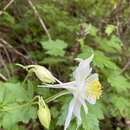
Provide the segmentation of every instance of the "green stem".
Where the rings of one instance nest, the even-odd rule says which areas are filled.
[[[2,107],[4,108],[0,111],[10,111],[16,109],[17,109],[31,105],[39,104],[38,103],[36,100],[35,102],[33,101],[39,97],[37,96],[35,97],[29,102],[18,106],[12,107]],[[48,103],[55,100],[56,99],[60,97],[65,95],[70,94],[70,92],[65,90],[60,92],[59,93],[52,96],[46,99],[45,98],[46,103]]]
[[[15,65],[20,67],[24,69],[25,69],[27,68],[23,65],[18,63],[16,64]]]
[[[23,87],[25,83],[30,75],[31,75],[32,71],[31,70],[29,71],[28,72],[22,83],[22,85]]]
[[[70,92],[65,90],[60,92],[59,93],[52,96],[46,99],[45,100],[46,103],[48,103],[55,100],[56,99],[60,97],[65,95],[70,94]]]

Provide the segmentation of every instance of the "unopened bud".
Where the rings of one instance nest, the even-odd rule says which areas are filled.
[[[40,80],[45,83],[53,83],[57,80],[56,79],[51,73],[51,72],[44,67],[39,65],[29,65],[25,68],[28,68],[34,72],[38,78]]]
[[[39,106],[38,113],[37,111],[38,117],[39,119],[41,124],[47,129],[49,129],[50,122],[51,120],[51,116],[50,111],[48,107],[45,103],[43,99],[41,98],[43,97],[39,97],[39,103],[38,101]]]

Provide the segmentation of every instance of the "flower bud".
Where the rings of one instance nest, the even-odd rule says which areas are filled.
[[[57,80],[56,79],[51,73],[51,72],[44,67],[39,65],[30,65],[25,68],[29,69],[28,68],[33,71],[36,75],[38,79],[45,83],[53,83]]]
[[[50,111],[48,107],[45,103],[43,99],[41,98],[43,97],[39,97],[39,103],[38,101],[39,107],[38,112],[37,112],[40,123],[47,129],[49,129],[50,122],[51,120],[51,116]]]

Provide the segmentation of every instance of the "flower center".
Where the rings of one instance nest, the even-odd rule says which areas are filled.
[[[87,96],[93,96],[91,97],[95,99],[95,100],[100,98],[100,97],[102,93],[102,87],[99,81],[98,80],[94,80],[91,84],[88,84],[87,88],[86,92],[87,90]]]

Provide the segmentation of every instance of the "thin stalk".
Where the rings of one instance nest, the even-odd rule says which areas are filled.
[[[4,75],[0,73],[0,77],[4,80],[7,81],[8,80]]]
[[[24,79],[22,83],[22,85],[23,87],[25,83],[30,75],[31,75],[32,71],[30,71],[32,70],[28,71],[28,73]]]
[[[56,99],[60,97],[65,95],[70,94],[70,92],[65,90],[60,92],[59,93],[52,96],[46,99],[45,100],[46,103],[48,103],[55,100]]]
[[[30,6],[34,12],[35,15],[38,19],[42,27],[47,35],[49,40],[51,40],[51,36],[44,22],[36,8],[33,3],[32,0],[27,0]]]
[[[25,69],[27,68],[23,65],[18,63],[16,64],[15,65],[20,67],[24,69]]]

